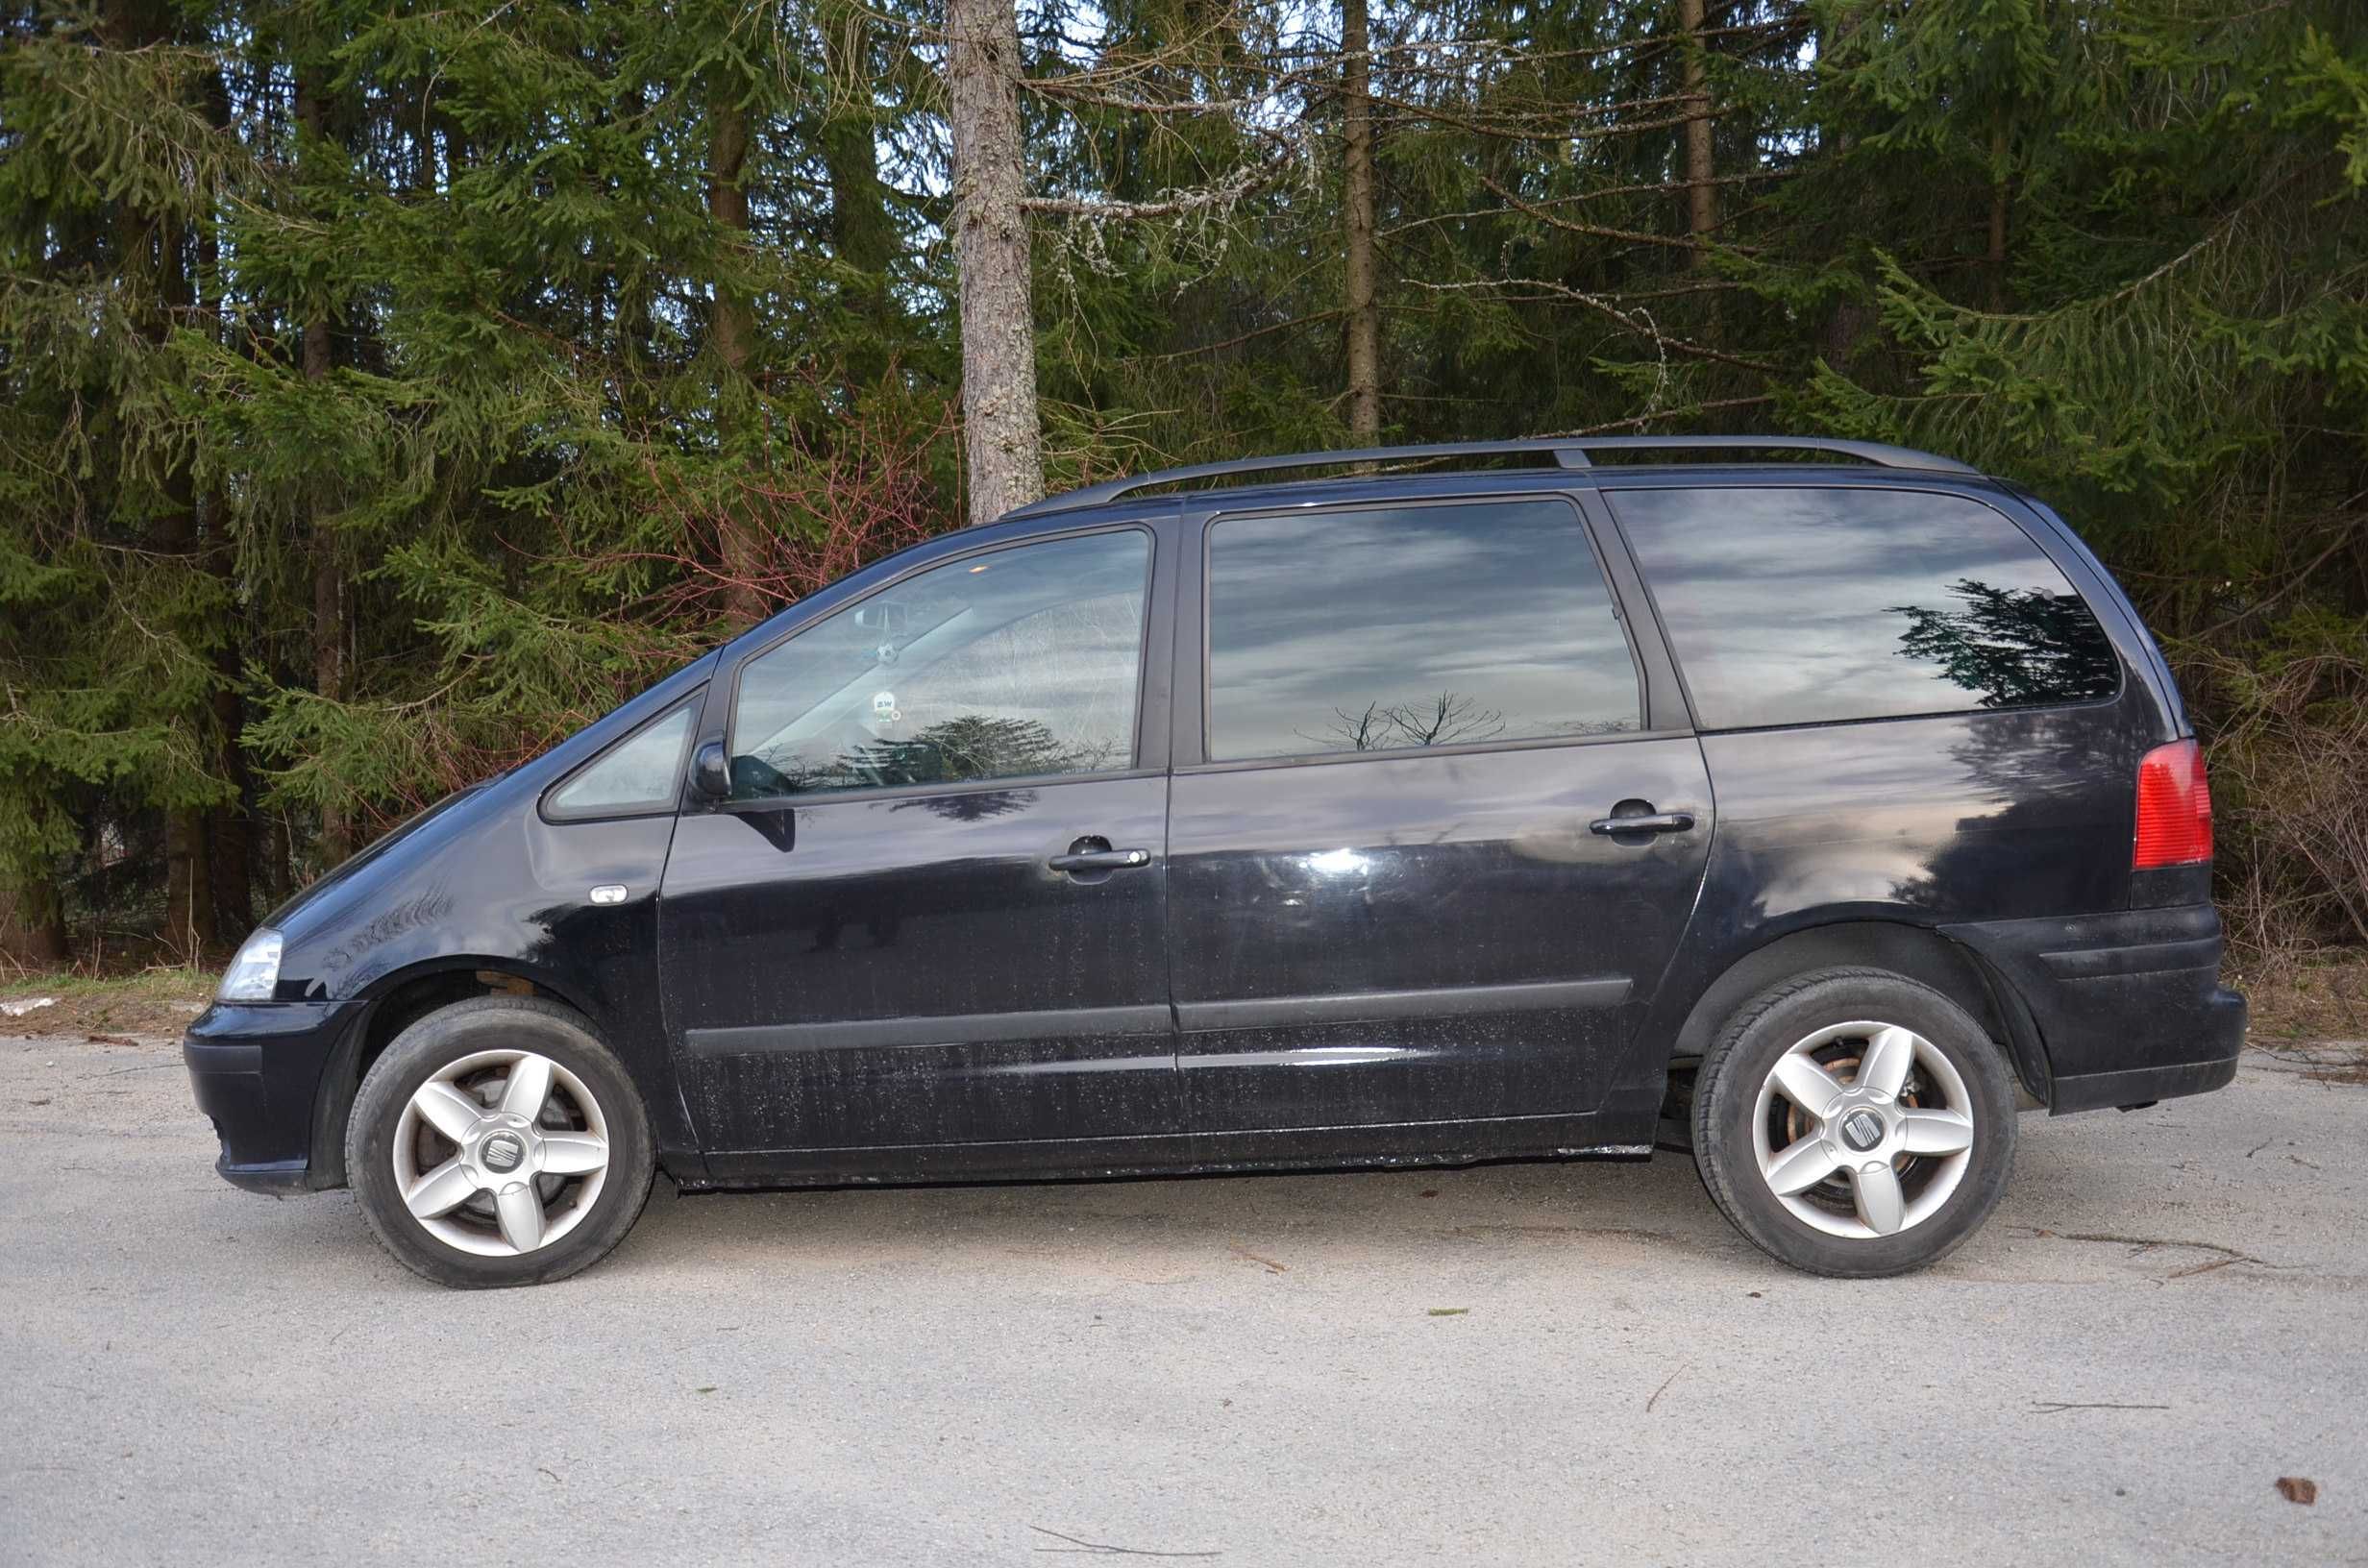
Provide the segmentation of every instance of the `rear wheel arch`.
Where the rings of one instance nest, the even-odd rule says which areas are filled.
[[[1771,940],[1736,959],[1698,993],[1671,1040],[1666,1064],[1673,1072],[1698,1062],[1727,1019],[1753,995],[1792,975],[1832,967],[1881,968],[1930,987],[1970,1014],[2006,1051],[2021,1088],[2045,1104],[2051,1074],[2038,1034],[2014,992],[1977,954],[1928,927],[1891,920],[1850,920],[1795,929]]]
[[[311,1188],[336,1188],[350,1184],[346,1162],[346,1129],[360,1084],[379,1056],[407,1027],[456,1003],[481,996],[506,994],[541,997],[572,1009],[598,1034],[598,1017],[574,998],[511,962],[494,958],[456,956],[430,960],[396,971],[372,985],[360,998],[365,1004],[332,1050],[316,1089],[309,1166]]]

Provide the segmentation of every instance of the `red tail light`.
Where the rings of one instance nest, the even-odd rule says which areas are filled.
[[[2190,738],[2156,747],[2141,759],[2137,774],[2134,869],[2141,870],[2210,861],[2213,851],[2211,809],[2204,761],[2198,742]]]

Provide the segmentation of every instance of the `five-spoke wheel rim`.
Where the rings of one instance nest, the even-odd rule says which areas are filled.
[[[1876,1021],[1854,1021],[1824,1028],[1792,1045],[1774,1065],[1760,1090],[1752,1122],[1758,1169],[1773,1193],[1795,1217],[1829,1235],[1863,1240],[1898,1234],[1932,1218],[1958,1188],[1970,1162],[1976,1123],[1971,1096],[1960,1072],[1931,1041],[1904,1027]]]
[[[549,1057],[529,1051],[497,1049],[473,1053],[443,1066],[413,1092],[401,1114],[393,1139],[392,1162],[398,1193],[416,1221],[434,1238],[462,1251],[488,1257],[517,1256],[553,1245],[581,1222],[601,1194],[609,1160],[608,1130],[600,1106],[580,1078]]]

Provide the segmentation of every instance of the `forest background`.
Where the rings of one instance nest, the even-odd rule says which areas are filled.
[[[473,0],[459,8],[384,0],[0,0],[0,958],[30,966],[206,961],[289,892],[436,796],[530,755],[725,635],[882,552],[1053,488],[1173,462],[1387,441],[1750,431],[1872,436],[1944,452],[2035,488],[2097,546],[2165,643],[2210,751],[2224,902],[2244,962],[2271,966],[2368,940],[2368,8],[2336,0]]]

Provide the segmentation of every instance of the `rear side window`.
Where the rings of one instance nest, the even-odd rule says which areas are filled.
[[[2015,524],[1987,505],[1959,496],[1864,488],[1624,489],[1611,499],[1659,608],[1703,725],[1714,728],[1774,725],[2071,703],[2107,698],[2119,689],[2119,661],[2096,619],[2058,568]]]
[[[1232,760],[1601,735],[1640,728],[1640,687],[1625,636],[1575,509],[1558,499],[1520,500],[1225,519],[1211,527],[1209,552],[1209,756]]]

